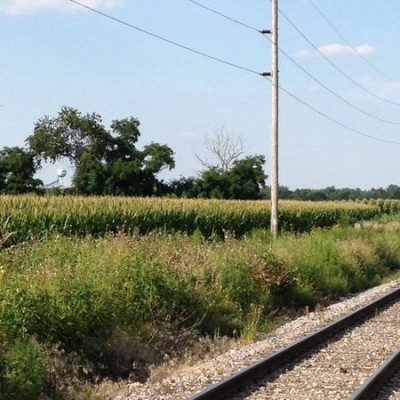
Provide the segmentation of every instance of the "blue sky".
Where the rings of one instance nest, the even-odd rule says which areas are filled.
[[[165,179],[197,175],[202,167],[193,153],[206,156],[205,137],[220,129],[242,137],[248,155],[263,154],[267,158],[266,171],[269,175],[270,157],[271,84],[266,79],[178,48],[80,7],[68,0],[1,0],[0,5],[0,34],[2,38],[0,69],[0,146],[23,146],[25,138],[33,132],[34,123],[44,115],[55,116],[62,106],[71,106],[85,113],[98,112],[107,128],[112,120],[133,116],[141,121],[140,147],[152,141],[168,144],[175,151],[176,169],[163,175]],[[280,84],[288,93],[280,94],[280,184],[290,188],[357,187],[366,189],[400,183],[400,49],[398,45],[400,4],[397,0],[374,1],[356,0],[280,0],[280,46],[285,54],[280,53]],[[178,43],[257,72],[270,71],[272,45],[261,34],[212,13],[187,0],[80,0],[80,2],[121,20]],[[204,5],[257,29],[268,29],[271,25],[271,3],[267,0],[198,0]],[[38,176],[48,183],[56,177],[57,165],[44,167]]]

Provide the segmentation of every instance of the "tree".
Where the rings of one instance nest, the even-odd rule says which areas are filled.
[[[214,160],[210,163],[206,158],[195,154],[196,157],[206,169],[201,174],[199,178],[192,183],[192,187],[185,192],[193,194],[196,192],[198,197],[202,197],[228,199],[253,199],[260,198],[260,189],[265,186],[265,181],[267,177],[264,173],[263,166],[265,162],[265,158],[259,155],[240,158],[244,152],[244,145],[241,137],[227,132],[224,128],[215,129],[212,136],[207,136],[205,140],[206,148]]]
[[[216,168],[211,168],[204,171],[198,180],[198,197],[205,198],[230,199],[229,185],[230,185],[228,173]]]
[[[75,172],[73,178],[73,185],[77,193],[92,194],[138,195],[142,196],[153,195],[160,183],[155,176],[163,169],[167,168],[171,169],[175,166],[172,149],[165,145],[154,143],[145,146],[143,150],[137,149],[136,145],[140,135],[139,127],[141,122],[133,117],[112,121],[110,132],[104,127],[100,116],[95,113],[83,115],[77,110],[69,107],[63,107],[55,118],[44,117],[37,122],[32,135],[28,137],[27,142],[31,150],[38,160],[53,161],[67,157],[75,167]]]
[[[249,156],[240,160],[235,160],[230,170],[224,172],[222,169],[212,168],[204,171],[198,180],[197,185],[199,189],[198,196],[201,197],[227,199],[255,199],[260,198],[260,189],[265,186],[265,181],[267,177],[263,171],[263,167],[265,163],[265,158],[259,154],[254,156]]]
[[[229,189],[230,197],[236,199],[254,199],[259,198],[261,188],[265,188],[265,181],[267,177],[262,169],[265,163],[265,157],[260,155],[256,155],[254,156],[249,156],[243,159],[234,161],[232,169],[229,172],[229,179],[230,185]]]
[[[239,136],[228,133],[223,127],[218,129],[214,129],[213,136],[206,136],[205,141],[205,146],[207,150],[211,155],[215,162],[209,162],[205,157],[201,157],[195,153],[196,158],[200,161],[202,165],[208,169],[214,168],[226,172],[231,169],[234,162],[236,160],[244,153],[244,146],[242,138]]]
[[[93,156],[89,151],[85,153],[83,153],[77,166],[75,172],[73,179],[74,188],[77,193],[89,195],[99,195],[104,193],[104,184],[108,175],[107,170],[107,166]]]
[[[194,198],[198,196],[198,178],[192,177],[182,177],[182,175],[179,179],[175,179],[169,182],[168,185],[167,194],[171,194],[178,197],[189,198]]]
[[[171,170],[175,167],[175,162],[173,156],[174,154],[171,148],[166,145],[162,145],[157,143],[152,142],[151,144],[144,147],[143,154],[144,158],[143,159],[145,169],[154,174],[159,172],[167,168]]]
[[[40,165],[35,161],[34,156],[31,152],[19,147],[6,147],[0,151],[0,192],[12,194],[17,194],[31,192],[38,192],[43,184],[42,181],[38,179],[34,179],[34,175]]]
[[[387,196],[387,198],[392,199],[400,199],[400,187],[396,185],[392,184],[386,188]]]
[[[46,116],[38,120],[34,128],[34,133],[28,137],[26,141],[30,149],[39,160],[50,161],[54,162],[63,158],[68,158],[72,164],[76,166],[84,153],[89,151],[96,159],[100,159],[104,158],[107,152],[113,150],[113,139],[101,123],[101,117],[95,113],[83,115],[77,110],[69,107],[63,107],[56,118],[51,118]]]

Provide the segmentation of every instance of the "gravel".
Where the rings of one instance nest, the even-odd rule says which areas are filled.
[[[150,384],[141,384],[136,382],[126,385],[122,393],[111,400],[160,400],[187,399],[192,395],[266,356],[271,353],[299,339],[392,290],[400,286],[400,279],[376,287],[332,305],[321,311],[309,313],[286,324],[277,329],[262,340],[248,345],[244,345],[189,368],[187,366],[177,367],[171,375],[159,382]],[[368,329],[362,333],[357,328],[349,332],[340,342],[342,347],[339,352],[333,342],[310,358],[306,359],[305,370],[312,371],[307,379],[313,389],[312,395],[306,391],[298,367],[292,370],[291,384],[284,380],[288,374],[282,374],[282,385],[274,387],[276,380],[248,398],[255,399],[343,399],[343,390],[347,393],[352,389],[344,389],[343,381],[351,382],[350,387],[361,384],[362,380],[374,370],[380,359],[392,351],[393,346],[400,346],[400,322],[398,318],[400,314],[400,304],[397,309],[390,308],[378,316],[381,320],[372,320]],[[357,374],[354,368],[354,357],[357,353],[361,358],[358,363]],[[390,399],[399,399],[396,387],[392,391]],[[342,359],[333,359],[335,353],[342,353]],[[368,345],[368,356],[360,356]],[[395,317],[386,313],[391,311],[395,313]],[[323,385],[327,389],[320,389]]]
[[[328,344],[317,350],[311,355],[293,366],[278,372],[276,379],[258,383],[257,388],[253,388],[252,393],[248,395],[242,394],[234,398],[234,400],[245,399],[252,400],[259,399],[282,400],[280,399],[312,400],[339,400],[347,398],[357,389],[380,364],[396,350],[400,341],[400,321],[398,317],[400,313],[400,303],[397,303],[366,322],[342,335],[338,335],[330,340]]]

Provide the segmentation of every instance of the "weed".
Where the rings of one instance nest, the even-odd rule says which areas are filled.
[[[7,400],[19,399],[20,400],[31,400],[37,397],[43,388],[45,383],[46,371],[43,355],[38,344],[32,339],[27,340],[16,340],[1,357],[0,362],[1,377],[0,378],[0,392],[2,395],[2,399]]]

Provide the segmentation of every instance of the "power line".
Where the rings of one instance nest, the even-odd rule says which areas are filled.
[[[186,0],[206,10],[230,21],[240,25],[248,29],[261,33],[262,32],[258,29],[241,21],[234,18],[228,16],[220,12],[201,3],[197,1],[193,0]]]
[[[279,88],[288,95],[308,108],[337,125],[364,137],[385,143],[400,144],[400,142],[392,141],[379,138],[368,134],[353,128],[333,118],[307,103],[301,99],[285,89],[280,84]],[[400,125],[400,123],[383,119],[371,114],[348,101],[328,87],[316,78],[298,63],[286,52],[279,46],[279,51],[283,54],[300,69],[316,82],[333,95],[351,107],[364,114],[374,119],[387,123],[395,125]],[[195,0],[186,0],[208,11],[242,26],[246,28],[259,33],[264,33],[256,28],[226,15]],[[269,43],[271,41],[270,37],[263,35],[263,37],[268,39]]]
[[[400,122],[391,121],[374,115],[362,109],[344,98],[328,87],[314,76],[298,63],[286,52],[279,46],[279,51],[284,55],[301,70],[312,79],[322,87],[334,96],[349,106],[361,113],[369,117],[382,122],[394,125],[400,125]],[[238,24],[249,30],[255,31],[259,33],[263,33],[264,32],[241,21],[228,16],[195,0],[186,0],[208,11],[228,20]],[[270,37],[263,35],[263,37],[268,39],[270,43],[271,41]]]
[[[175,46],[213,60],[259,76],[266,77],[265,74],[260,73],[251,69],[226,61],[196,50],[158,35],[131,24],[102,12],[96,9],[81,3],[75,0],[66,0],[116,22],[163,41]],[[387,140],[375,137],[353,128],[333,118],[312,106],[285,89],[281,86],[279,88],[288,95],[305,106],[332,122],[338,125],[359,135],[381,142],[395,144],[400,144],[400,142],[392,141]],[[250,29],[260,31],[254,28]]]
[[[345,129],[364,137],[377,141],[385,143],[394,144],[400,145],[400,142],[388,140],[376,137],[368,134],[357,129],[351,127],[346,124],[339,121],[325,113],[312,106],[289,91],[284,88],[280,85],[279,88],[285,93],[289,96],[306,107],[328,120]]]
[[[75,0],[67,0],[77,5],[87,9],[97,14],[116,22],[138,31],[152,37],[185,50],[220,63],[224,64],[249,73],[255,74],[259,76],[263,75],[258,72],[249,68],[227,61],[192,48],[148,31],[122,20],[100,11],[94,8],[79,2]]]
[[[361,113],[369,117],[382,122],[394,125],[400,125],[400,122],[392,121],[381,118],[366,111],[354,104],[344,98],[331,89],[318,79],[314,76],[298,63],[286,52],[281,48],[279,48],[280,52],[283,54],[300,69],[307,75],[321,86],[331,94],[349,106]]]
[[[387,79],[395,83],[400,85],[400,82],[391,77],[378,68],[372,63],[355,47],[347,40],[344,36],[333,24],[326,16],[316,5],[313,1],[314,0],[308,0],[311,4],[320,15],[327,23],[339,36],[360,58],[372,68],[381,75]]]
[[[335,69],[348,80],[362,90],[372,96],[380,100],[393,105],[400,106],[400,103],[394,102],[377,95],[366,88],[353,79],[333,62],[322,52],[318,49],[316,45],[289,19],[282,10],[279,10],[280,13],[295,30],[316,50],[319,55],[320,55]]]

